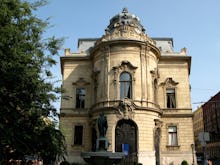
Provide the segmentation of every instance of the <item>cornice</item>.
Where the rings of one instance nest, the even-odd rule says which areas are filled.
[[[130,39],[116,39],[114,40],[103,41],[93,47],[92,47],[90,51],[90,52],[92,58],[95,53],[95,52],[103,48],[104,47],[109,47],[117,45],[123,45],[121,44],[127,45],[125,44],[130,45],[136,45],[140,47],[140,48],[144,48],[143,47],[147,50],[145,51],[152,51],[159,59],[160,55],[160,50],[154,45],[147,41],[143,41]]]

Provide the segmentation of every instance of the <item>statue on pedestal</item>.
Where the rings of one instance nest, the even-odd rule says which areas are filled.
[[[101,137],[105,137],[106,135],[107,130],[108,126],[107,119],[103,112],[102,111],[99,115],[98,122],[99,135],[100,139]]]
[[[99,138],[97,139],[96,148],[99,151],[106,151],[108,148],[110,144],[107,138],[106,139],[106,134],[108,126],[107,119],[103,112],[102,111],[99,115],[99,116],[97,120],[98,127],[99,133]]]

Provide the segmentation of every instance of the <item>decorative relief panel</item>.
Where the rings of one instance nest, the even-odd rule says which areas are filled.
[[[106,33],[97,43],[98,45],[101,42],[110,40],[119,39],[131,39],[143,41],[148,42],[154,45],[155,45],[155,42],[144,33],[139,31],[140,30],[131,25],[121,25],[116,23],[115,26],[114,31],[110,33],[107,30]]]
[[[134,110],[135,108],[133,102],[132,102],[128,99],[124,98],[126,99],[124,99],[121,101],[120,101],[118,106],[114,108],[118,109],[116,111],[116,116],[120,119],[133,119],[135,113]]]

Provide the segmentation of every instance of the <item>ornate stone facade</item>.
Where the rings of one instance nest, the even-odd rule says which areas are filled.
[[[138,17],[128,12],[125,8],[121,13],[113,17],[103,36],[96,39],[80,39],[79,46],[80,53],[71,53],[70,49],[66,49],[65,56],[61,57],[61,67],[63,79],[62,86],[66,92],[62,94],[61,108],[60,127],[64,134],[67,142],[68,160],[71,162],[83,162],[79,154],[83,151],[88,151],[95,150],[95,143],[97,136],[97,119],[100,112],[102,112],[107,116],[108,128],[106,135],[110,142],[109,151],[125,151],[123,146],[128,145],[128,157],[132,159],[131,161],[142,163],[144,165],[156,165],[181,164],[182,160],[187,160],[191,165],[193,156],[191,146],[194,142],[193,135],[192,112],[191,106],[189,77],[191,62],[191,57],[187,56],[185,47],[181,52],[173,52],[173,40],[170,38],[151,38],[145,34],[145,30],[141,24]]]

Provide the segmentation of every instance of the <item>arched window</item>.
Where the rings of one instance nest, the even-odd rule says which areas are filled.
[[[123,72],[122,74],[121,72],[120,79],[120,99],[127,98],[131,98],[132,96],[132,82],[131,75],[127,72]]]

